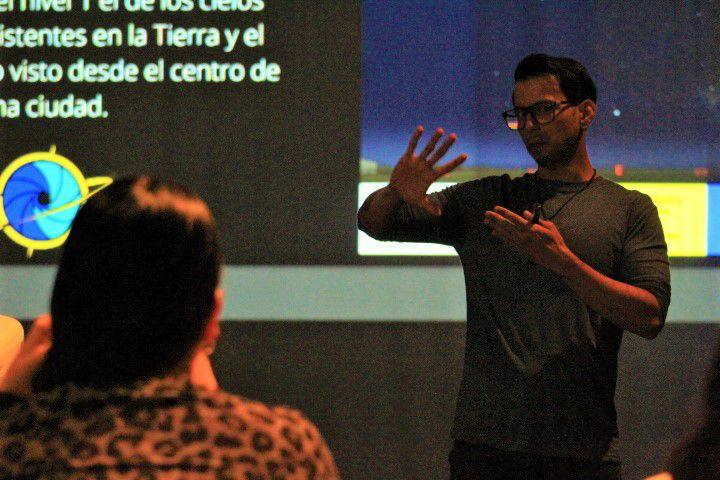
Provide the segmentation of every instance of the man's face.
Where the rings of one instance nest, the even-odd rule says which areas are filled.
[[[557,168],[569,164],[577,150],[581,138],[580,117],[577,107],[560,103],[568,100],[566,96],[562,91],[558,79],[553,75],[546,75],[527,79],[516,83],[513,93],[513,103],[516,108],[526,108],[544,102],[555,102],[559,104],[555,111],[555,119],[548,124],[540,125],[533,119],[531,115],[527,115],[524,127],[518,131],[529,153],[539,165],[551,169]]]

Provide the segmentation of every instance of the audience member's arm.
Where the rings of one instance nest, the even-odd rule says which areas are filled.
[[[35,320],[29,333],[14,360],[9,367],[7,372],[0,382],[0,391],[26,397],[32,393],[30,382],[44,360],[52,342],[51,325],[51,318],[46,313]]]
[[[0,380],[4,377],[9,366],[17,355],[23,342],[24,334],[24,330],[21,324],[15,319],[8,316],[0,315]]]
[[[673,480],[673,476],[669,473],[667,472],[664,472],[648,477],[644,480]]]

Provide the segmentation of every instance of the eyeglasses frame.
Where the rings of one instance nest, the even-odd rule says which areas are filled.
[[[536,114],[531,110],[545,100],[541,100],[527,107],[521,108],[516,107],[512,109],[502,112],[502,116],[508,128],[513,131],[518,131],[524,129],[525,127],[527,115],[531,116],[536,125],[546,125],[552,123],[562,111],[570,107],[579,105],[579,103],[568,100],[557,102],[551,102],[554,106],[552,110],[552,119],[546,122],[541,122],[537,119]],[[508,122],[508,118],[513,114],[511,112],[520,110],[522,116],[515,114],[514,117],[518,119],[518,128],[516,129],[511,128]],[[567,105],[565,108],[557,109],[562,105]],[[523,124],[522,128],[519,127],[522,122]]]

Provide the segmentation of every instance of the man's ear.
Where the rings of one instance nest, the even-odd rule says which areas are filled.
[[[578,105],[578,109],[580,113],[580,123],[581,129],[586,130],[590,126],[593,121],[597,111],[597,106],[595,102],[589,99],[586,99]]]
[[[219,324],[224,304],[224,293],[222,289],[216,288],[214,292],[214,304],[213,309],[206,325],[201,344],[214,346],[215,345],[220,334],[220,328]]]

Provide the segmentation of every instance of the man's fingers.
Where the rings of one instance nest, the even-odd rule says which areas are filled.
[[[541,226],[546,228],[544,229],[552,230],[555,226],[554,222],[540,218],[539,217],[535,224]],[[534,214],[526,209],[523,213],[523,217],[527,220],[532,222]]]
[[[467,158],[467,154],[464,153],[447,163],[435,169],[438,176],[444,175],[452,171],[460,165],[465,162]]]
[[[513,222],[504,216],[494,211],[490,210],[485,212],[485,223],[491,227],[493,235],[502,239],[505,243],[522,249],[527,247],[532,238],[535,234],[527,229],[524,225],[519,225]],[[532,225],[533,228],[543,228],[538,225]]]
[[[415,130],[412,135],[407,149],[405,155],[412,156],[417,146],[419,140],[422,135],[424,130],[422,125],[419,125]]]
[[[540,225],[550,230],[554,229],[556,228],[554,223],[548,220],[540,219],[538,223]]]
[[[424,159],[428,157],[435,148],[439,140],[443,136],[444,132],[442,128],[438,128],[433,135],[419,156],[419,157]]]
[[[522,217],[501,206],[497,206],[492,210],[486,211],[484,223],[491,228],[493,236],[500,238],[503,242],[524,252],[532,257],[542,244],[549,245],[555,242],[555,237],[552,230],[555,224],[546,220],[541,220],[537,223],[532,223],[533,214],[525,209]]]
[[[485,224],[495,231],[496,230],[505,235],[510,235],[514,236],[518,234],[518,230],[517,226],[512,223],[504,217],[493,211],[485,211]]]
[[[509,220],[495,211],[491,210],[485,211],[485,223],[493,226],[495,225],[510,224]]]
[[[526,227],[531,230],[532,230],[534,226],[539,224],[540,220],[541,211],[530,212],[529,210],[524,210],[522,216],[527,222]]]
[[[555,227],[554,223],[548,220],[545,220],[539,217],[536,222],[533,222],[534,214],[526,209],[523,213],[523,217],[530,222],[526,225],[530,230],[539,234],[545,239],[553,240],[553,236],[552,232]]]
[[[522,217],[504,207],[498,205],[493,208],[493,211],[505,218],[512,223],[519,226],[527,226],[528,221]]]
[[[554,238],[550,230],[546,227],[539,223],[533,225],[531,230],[534,234],[547,243],[551,243],[554,242]]]
[[[429,165],[433,165],[437,163],[445,154],[454,143],[457,139],[457,135],[453,133],[446,138],[438,150],[433,153],[427,160]]]
[[[432,215],[436,216],[440,216],[442,212],[441,208],[433,198],[426,194],[420,202],[420,206]]]

